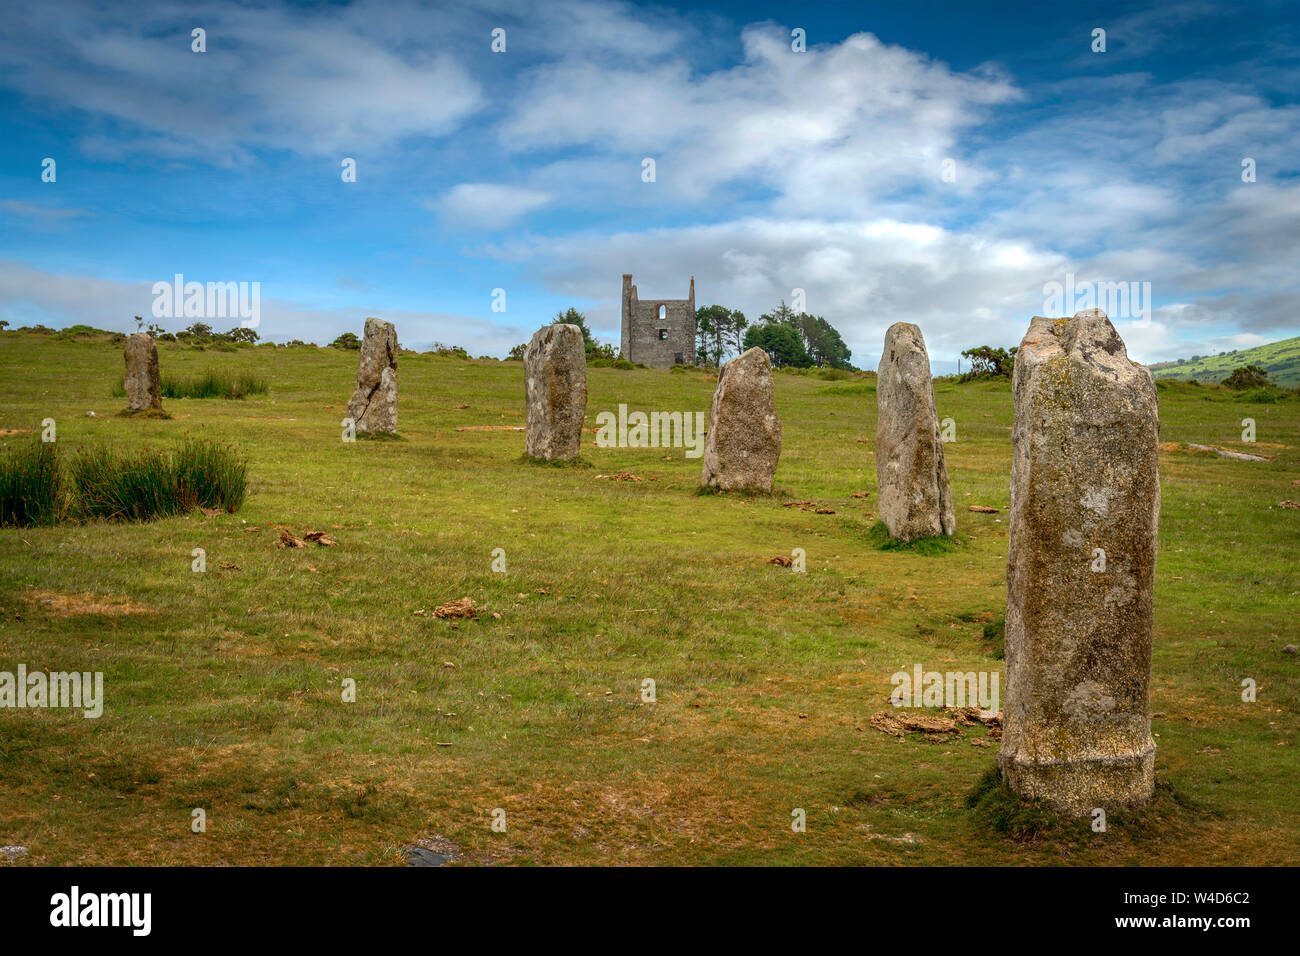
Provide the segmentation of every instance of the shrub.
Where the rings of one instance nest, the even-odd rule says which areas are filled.
[[[433,354],[442,357],[450,357],[465,360],[469,360],[470,357],[464,348],[456,346],[446,346],[439,342],[435,342],[433,346]]]
[[[122,458],[104,448],[84,449],[73,459],[70,467],[75,505],[80,516],[87,518],[145,521],[188,512],[198,507],[219,507],[232,512],[242,505],[245,494],[247,465],[232,449],[204,440],[188,440],[173,454],[147,450]]]
[[[1234,370],[1222,383],[1226,387],[1236,390],[1267,388],[1271,384],[1266,371],[1257,365],[1245,365]]]
[[[330,343],[329,347],[350,350],[359,350],[361,347],[361,341],[355,333],[351,332],[344,332]],[[295,340],[289,343],[291,345],[299,345],[306,344]]]
[[[0,526],[52,525],[58,521],[62,513],[63,492],[57,451],[55,442],[42,442],[38,437],[35,441],[21,443],[9,449],[0,461]]]

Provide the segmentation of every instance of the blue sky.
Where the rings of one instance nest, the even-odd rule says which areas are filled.
[[[1300,120],[1297,9],[1294,3],[1023,4],[956,3],[647,5],[580,0],[469,3],[7,4],[0,41],[0,317],[18,324],[134,329],[132,315],[150,316],[153,283],[181,273],[191,282],[260,282],[262,338],[328,341],[373,314],[393,321],[408,348],[440,342],[499,356],[566,306],[585,310],[598,337],[617,344],[620,274],[632,271],[643,297],[683,297],[694,274],[698,301],[743,309],[752,319],[802,288],[808,308],[839,327],[859,366],[874,368],[885,329],[896,320],[920,323],[939,371],[973,344],[1016,345],[1033,315],[1045,311],[1045,283],[1151,283],[1151,314],[1113,317],[1135,359],[1151,361],[1242,347],[1300,333]],[[207,53],[191,52],[193,28],[205,29]],[[357,182],[342,182],[342,159],[356,159]],[[44,158],[56,159],[57,181],[41,181]],[[493,29],[505,29],[505,53],[490,50]],[[642,181],[643,159],[655,159],[655,182]],[[492,311],[493,289],[505,289],[505,312]],[[1106,52],[1093,52],[1095,28],[1106,30]],[[792,30],[805,31],[806,51],[792,50]],[[1242,181],[1244,159],[1254,160],[1255,182]]]

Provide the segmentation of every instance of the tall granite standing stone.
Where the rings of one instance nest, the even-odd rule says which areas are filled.
[[[157,347],[154,338],[146,332],[137,332],[127,337],[124,350],[125,368],[125,387],[128,413],[145,412],[161,408],[161,393]]]
[[[394,325],[376,318],[366,318],[360,356],[356,388],[348,406],[348,417],[353,419],[355,430],[366,433],[395,433],[397,429],[398,401],[397,362],[399,347]]]
[[[775,409],[775,389],[769,356],[762,348],[754,347],[726,363],[721,368],[712,402],[710,420],[705,443],[701,481],[703,486],[723,490],[753,490],[770,492],[781,451],[781,425]]]
[[[1013,790],[1068,814],[1088,815],[1093,809],[1144,803],[1153,793],[1155,745],[1150,731],[1149,698],[1153,619],[1153,590],[1159,510],[1157,393],[1149,370],[1127,358],[1125,346],[1103,311],[1089,309],[1069,319],[1034,317],[1016,355],[1013,380],[1014,416],[1005,646],[1007,684],[1004,705],[1004,736],[997,762]]]
[[[532,336],[524,356],[526,384],[526,454],[534,458],[548,460],[573,460],[579,456],[587,396],[585,344],[581,329],[573,324],[552,324],[542,328]]]
[[[896,323],[888,329],[878,370],[877,389],[878,413],[875,446],[879,515],[893,538],[906,542],[919,538],[955,534],[956,522],[933,392],[928,354],[920,329],[914,324]]]

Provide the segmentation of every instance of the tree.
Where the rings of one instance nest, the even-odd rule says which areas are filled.
[[[6,320],[0,320],[0,332],[9,327],[10,323]]]
[[[329,347],[348,350],[359,350],[362,343],[356,334],[350,331],[343,333],[330,343]]]
[[[578,326],[582,334],[585,350],[590,352],[596,343],[586,323],[586,316],[572,307],[563,312],[557,312],[551,324],[570,324]]]
[[[510,349],[507,356],[507,360],[523,360],[527,349],[527,343],[520,343]]]
[[[254,329],[247,327],[239,326],[226,333],[224,337],[230,341],[235,342],[243,342],[256,343],[259,338],[258,334]]]
[[[851,352],[838,332],[825,318],[803,312],[797,313],[782,301],[772,312],[760,316],[760,320],[766,324],[789,328],[798,336],[811,365],[852,370]]]
[[[1009,350],[1000,347],[980,346],[960,352],[962,356],[970,360],[972,368],[960,378],[963,382],[977,379],[1011,377],[1014,365],[1014,356],[1018,349],[1013,347]]]
[[[797,332],[792,326],[781,323],[765,323],[761,325],[751,326],[745,334],[743,344],[745,349],[758,347],[767,352],[774,367],[791,367],[802,368],[811,367],[812,361]]]
[[[829,367],[849,370],[853,367],[850,362],[851,352],[837,331],[822,317],[802,313],[795,317],[795,326],[799,333],[810,356],[817,367]]]
[[[1267,371],[1259,366],[1251,364],[1236,369],[1222,382],[1226,387],[1236,390],[1241,390],[1255,388],[1266,388],[1271,385]]]
[[[742,350],[743,337],[748,321],[742,312],[715,304],[697,309],[696,318],[696,360],[697,364],[719,366],[728,354]]]

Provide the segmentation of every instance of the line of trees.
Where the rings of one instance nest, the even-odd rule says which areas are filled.
[[[822,317],[803,312],[797,313],[782,300],[778,307],[760,317],[760,323],[747,328],[742,344],[744,348],[760,347],[767,351],[775,367],[855,369],[851,362],[851,352],[836,329]]]

